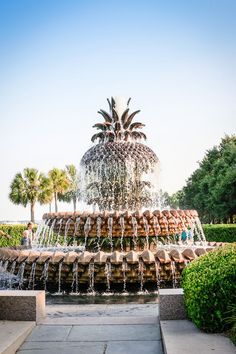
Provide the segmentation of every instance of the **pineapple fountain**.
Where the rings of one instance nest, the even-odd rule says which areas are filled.
[[[119,100],[111,98],[108,102],[110,112],[99,110],[105,122],[93,125],[99,130],[92,138],[92,142],[99,141],[83,155],[80,165],[81,174],[80,179],[81,199],[92,211],[69,213],[52,213],[43,215],[43,221],[38,227],[32,249],[0,249],[0,265],[10,273],[9,284],[15,274],[19,277],[19,288],[38,289],[43,287],[59,292],[64,291],[77,293],[86,290],[93,293],[95,289],[110,291],[116,289],[125,292],[133,289],[140,290],[170,286],[176,287],[183,269],[195,258],[211,250],[216,245],[207,243],[196,210],[157,210],[156,173],[158,169],[158,157],[148,146],[139,142],[147,138],[141,130],[145,124],[132,121],[139,111],[130,114],[129,108],[130,98],[125,108]]]

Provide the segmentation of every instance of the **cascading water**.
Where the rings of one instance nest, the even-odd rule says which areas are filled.
[[[73,278],[71,288],[73,294],[74,291],[75,289],[75,294],[78,294],[79,290],[78,281],[78,264],[79,263],[75,262],[74,261],[72,270],[73,276]]]
[[[87,205],[84,211],[72,213],[51,213],[43,215],[43,221],[38,227],[31,249],[0,249],[0,273],[5,272],[8,286],[14,284],[17,274],[19,288],[37,289],[54,285],[60,294],[64,290],[78,294],[85,287],[92,294],[101,282],[109,293],[115,285],[120,285],[124,292],[133,287],[142,292],[152,283],[156,289],[171,283],[176,288],[182,271],[190,261],[210,250],[214,246],[207,243],[196,211],[188,210],[158,210],[157,207],[160,202],[158,196],[157,174],[159,167],[157,156],[149,147],[141,143],[140,139],[147,139],[141,130],[144,124],[132,121],[139,111],[129,113],[129,99],[126,109],[122,111],[118,108],[113,97],[109,103],[110,113],[99,110],[105,121],[94,125],[99,130],[92,138],[93,142],[98,140],[97,144],[91,147],[83,156],[80,165],[80,194],[83,203]]]

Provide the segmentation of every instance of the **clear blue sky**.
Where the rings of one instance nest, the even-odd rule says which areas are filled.
[[[0,147],[1,155],[0,200],[0,219],[28,219],[30,210],[11,204],[8,199],[9,185],[16,172],[21,171],[26,167],[34,167],[46,172],[53,167],[63,168],[65,164],[72,163],[78,166],[82,154],[91,146],[90,139],[93,132],[92,125],[100,119],[96,112],[100,108],[106,108],[106,97],[119,95],[133,98],[131,108],[141,110],[139,117],[146,125],[147,142],[156,152],[161,162],[160,187],[171,193],[181,188],[189,176],[197,167],[197,161],[202,159],[206,150],[219,142],[225,133],[232,134],[236,130],[236,1],[222,0],[117,1],[29,0],[0,0],[0,114],[1,130]],[[38,207],[35,215],[39,219],[47,207]],[[64,205],[60,208],[69,209]]]

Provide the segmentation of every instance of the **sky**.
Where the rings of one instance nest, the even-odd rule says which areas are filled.
[[[182,188],[208,149],[219,144],[224,134],[234,134],[236,125],[236,0],[146,0],[114,1],[92,0],[0,0],[0,140],[1,162],[0,187],[0,220],[29,220],[29,208],[13,205],[8,198],[10,184],[16,173],[27,167],[33,167],[46,173],[53,167],[64,168],[66,164],[74,164],[78,169],[81,157],[92,144],[90,140],[93,133],[92,125],[102,120],[97,111],[101,108],[108,110],[106,98],[113,96],[132,97],[130,106],[132,110],[140,109],[139,120],[146,124],[144,131],[148,138],[147,143],[156,153],[160,161],[160,188],[171,194]],[[36,206],[36,219],[41,219],[43,213],[48,211],[48,206]],[[61,204],[60,210],[71,210],[73,206]]]

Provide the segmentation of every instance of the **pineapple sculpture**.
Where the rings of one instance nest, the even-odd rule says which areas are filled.
[[[144,207],[154,207],[156,195],[154,187],[150,181],[149,174],[154,173],[158,163],[158,159],[155,153],[147,146],[139,142],[142,139],[146,140],[146,135],[140,131],[145,125],[139,122],[133,122],[134,117],[141,111],[138,110],[130,114],[129,106],[130,100],[128,100],[126,109],[120,113],[115,99],[111,98],[108,102],[110,110],[109,113],[101,109],[98,113],[104,118],[104,122],[95,124],[93,127],[100,131],[93,135],[91,140],[98,143],[89,149],[82,158],[81,163],[81,176],[82,200],[89,205],[94,207],[98,207],[99,211],[123,211],[127,210],[132,211],[139,210]]]

